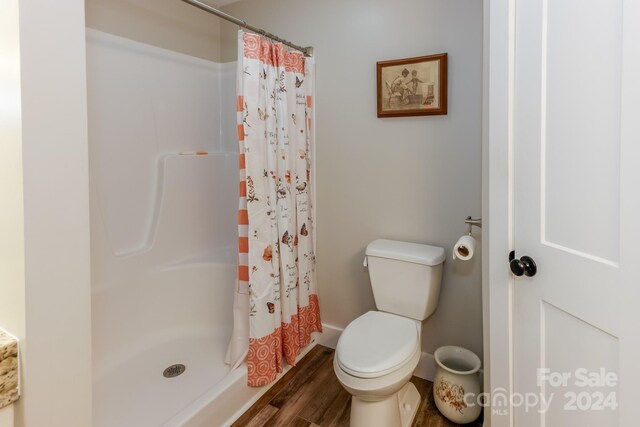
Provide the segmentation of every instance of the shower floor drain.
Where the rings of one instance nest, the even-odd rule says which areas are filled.
[[[184,373],[186,369],[186,366],[182,364],[173,364],[165,369],[163,372],[163,376],[167,378],[173,378],[178,376]]]

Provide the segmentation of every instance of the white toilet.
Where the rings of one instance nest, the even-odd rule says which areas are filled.
[[[445,259],[444,249],[440,247],[388,240],[377,240],[367,245],[365,263],[368,267],[374,298],[378,311],[370,311],[351,322],[340,336],[334,357],[334,372],[342,385],[352,396],[350,427],[407,427],[411,425],[420,402],[420,396],[415,386],[409,381],[420,359],[421,353],[421,323],[434,312],[437,305],[441,286],[442,266]]]

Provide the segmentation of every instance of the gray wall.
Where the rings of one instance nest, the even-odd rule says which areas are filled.
[[[218,62],[220,58],[220,19],[214,16],[178,0],[85,0],[86,14],[86,26],[95,29],[144,43],[198,57]]]
[[[401,2],[386,0],[245,0],[225,7],[225,11],[299,44],[314,46],[317,60],[317,93],[316,102],[317,144],[318,276],[323,322],[343,328],[363,312],[375,309],[367,272],[362,265],[365,245],[378,237],[442,245],[448,253],[438,311],[425,323],[423,350],[429,352],[444,344],[462,345],[482,355],[481,273],[480,254],[468,263],[453,262],[450,256],[453,244],[466,230],[463,221],[467,215],[480,216],[481,208],[482,4],[480,0],[408,0]],[[449,53],[449,114],[445,116],[381,119],[376,118],[376,61],[440,53]],[[222,61],[234,61],[236,56],[236,25],[222,24]]]

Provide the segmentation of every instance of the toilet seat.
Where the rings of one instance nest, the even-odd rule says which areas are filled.
[[[360,378],[377,378],[386,375],[399,369],[412,359],[420,345],[420,325],[414,320],[388,313],[375,311],[370,311],[351,322],[341,335],[336,348],[336,360],[340,368],[347,374]]]

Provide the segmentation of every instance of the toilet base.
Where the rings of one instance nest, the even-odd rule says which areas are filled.
[[[352,395],[350,427],[409,427],[413,421],[418,409],[421,399],[419,392],[413,383],[408,382],[397,392],[385,398],[379,399],[375,399],[369,396],[365,398]]]

